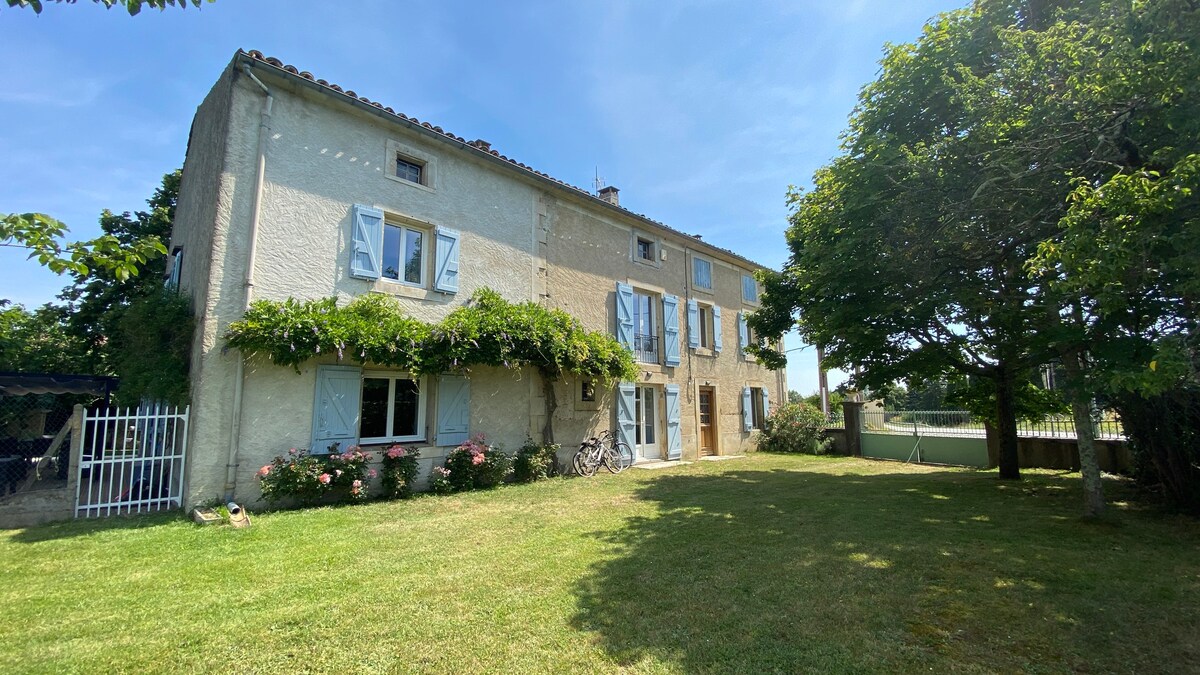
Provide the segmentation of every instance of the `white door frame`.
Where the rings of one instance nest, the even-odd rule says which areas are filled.
[[[635,443],[636,447],[632,449],[635,455],[635,461],[659,461],[663,459],[663,445],[662,434],[663,428],[660,422],[660,402],[662,398],[660,390],[656,386],[639,384],[635,388]],[[651,443],[644,442],[646,435],[652,437]],[[650,435],[644,432],[649,425]],[[648,391],[650,396],[645,396]]]

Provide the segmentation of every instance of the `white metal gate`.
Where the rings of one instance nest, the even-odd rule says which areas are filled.
[[[180,408],[151,404],[132,409],[110,408],[84,412],[80,447],[75,506],[75,517],[93,517],[148,512],[181,507],[186,450],[189,407]]]

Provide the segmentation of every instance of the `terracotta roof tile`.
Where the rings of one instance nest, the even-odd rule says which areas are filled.
[[[671,232],[687,237],[699,240],[699,235],[691,235],[653,219],[620,206],[602,200],[588,191],[544,173],[506,156],[491,148],[489,143],[480,139],[469,142],[458,136],[428,122],[424,122],[364,97],[360,97],[352,90],[344,90],[338,84],[315,78],[309,71],[303,71],[274,57],[269,57],[257,50],[246,51],[239,49],[237,54],[274,67],[285,73],[311,81],[334,92],[380,109],[400,119],[413,124],[417,124],[427,130],[454,140],[483,153],[492,155],[518,168],[553,182],[563,187],[579,193],[608,207],[617,209]],[[758,266],[763,266],[728,249],[701,242],[706,247],[721,251],[736,258]]]

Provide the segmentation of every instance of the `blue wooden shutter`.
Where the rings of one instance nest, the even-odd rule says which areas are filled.
[[[439,446],[456,446],[468,440],[470,424],[470,390],[469,381],[465,376],[451,375],[443,375],[439,377],[438,390],[436,441]]]
[[[747,321],[744,312],[738,312],[737,319],[738,325],[739,349],[744,352],[749,345],[749,333]]]
[[[666,366],[677,366],[681,363],[679,325],[678,298],[674,295],[664,295],[662,300],[663,308],[663,333],[665,362]]]
[[[693,349],[698,348],[700,344],[699,309],[696,299],[689,299],[687,305],[688,346]]]
[[[312,436],[310,450],[314,453],[325,453],[331,444],[338,443],[341,452],[358,443],[360,408],[361,370],[355,366],[317,366]]]
[[[616,286],[616,339],[624,346],[632,351],[634,339],[633,314],[633,291],[631,286],[617,281]]]
[[[618,440],[625,443],[631,450],[636,452],[635,438],[635,385],[631,383],[619,383],[617,401],[617,430]]]
[[[665,388],[666,416],[667,460],[677,460],[681,458],[682,451],[680,422],[681,418],[680,409],[679,386],[675,384],[667,384]]]
[[[459,289],[459,262],[460,240],[459,232],[448,228],[436,227],[435,273],[434,290],[446,293],[457,293]]]
[[[753,427],[752,394],[750,387],[744,387],[742,391],[742,406],[743,432],[750,432]]]
[[[382,254],[383,224],[383,211],[363,205],[355,204],[352,210],[352,241],[350,267],[350,276],[365,279],[378,279],[380,275]]]
[[[715,353],[721,353],[723,345],[722,333],[721,310],[719,306],[712,306],[713,328],[713,347]]]
[[[760,389],[762,401],[762,408],[764,419],[769,413],[770,408],[769,405],[769,394],[768,389],[764,387]]]

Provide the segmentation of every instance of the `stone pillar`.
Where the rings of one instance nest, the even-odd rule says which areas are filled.
[[[861,439],[861,412],[863,408],[863,402],[846,400],[842,403],[844,419],[846,448],[846,453],[851,456],[862,456]]]
[[[73,412],[67,423],[70,427],[70,442],[66,494],[70,511],[69,517],[75,517],[76,495],[79,488],[80,472],[80,464],[85,440],[84,433],[83,419],[85,410],[83,405],[75,404],[73,408]]]

